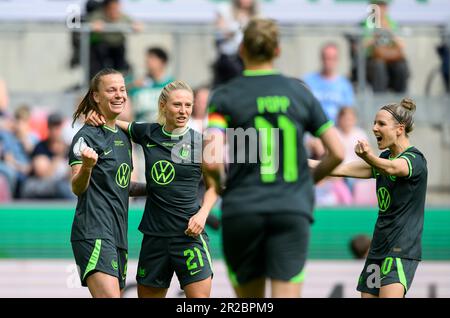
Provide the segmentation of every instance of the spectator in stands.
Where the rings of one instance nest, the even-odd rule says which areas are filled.
[[[103,32],[105,29],[105,23],[121,25],[129,23],[134,31],[141,31],[142,25],[134,21],[122,12],[120,0],[104,0],[102,8],[92,13],[89,18],[93,32],[90,41],[90,74],[92,78],[98,71],[104,68],[111,67],[125,73],[129,71],[129,65],[126,59],[126,40],[125,35],[121,32]]]
[[[312,91],[315,96],[320,102],[329,119],[336,121],[336,117],[341,107],[345,105],[352,106],[354,103],[354,94],[352,86],[348,79],[338,74],[339,54],[339,49],[335,43],[326,43],[322,48],[320,52],[321,60],[321,67],[320,71],[306,75],[304,79],[306,83]]]
[[[320,206],[328,206],[345,205],[349,205],[353,203],[352,194],[349,188],[345,182],[343,178],[325,178],[315,185],[315,192],[316,204]],[[321,160],[326,153],[326,151],[320,139],[318,138],[307,138],[306,146],[309,153],[309,157],[317,160]]]
[[[232,0],[231,3],[223,3],[219,5],[215,24],[216,28],[216,38],[215,40],[218,53],[217,59],[213,66],[214,75],[213,84],[214,87],[227,82],[234,77],[241,75],[244,68],[242,60],[238,53],[240,44],[243,37],[243,30],[251,18],[258,14],[258,5],[257,0]]]
[[[375,20],[368,18],[364,23],[364,29],[365,37],[364,44],[367,50],[367,76],[374,92],[385,92],[389,90],[398,93],[404,93],[407,88],[407,82],[409,75],[409,71],[404,51],[404,44],[395,34],[398,27],[396,22],[391,19],[388,13],[388,1],[384,0],[376,0],[370,2],[376,6],[375,15]]]
[[[12,130],[13,123],[12,119],[8,113],[8,109],[9,99],[8,93],[5,81],[0,78],[0,129],[10,131]]]
[[[9,101],[8,94],[5,81],[0,78],[0,116],[3,116],[6,112]]]
[[[80,63],[81,36],[80,32],[76,31],[71,34],[72,54],[70,60],[70,67],[73,68],[79,65]],[[84,23],[88,21],[92,13],[102,8],[102,3],[98,0],[87,0],[85,4],[85,9],[84,14],[81,15],[80,20],[81,23]],[[72,21],[74,23],[75,21],[75,17]]]
[[[442,33],[442,41],[436,48],[436,50],[438,54],[441,61],[441,74],[444,81],[445,86],[447,94],[448,93],[450,93],[450,49],[449,45],[448,32],[450,32],[450,22],[447,27]]]
[[[344,147],[345,151],[344,163],[351,162],[357,160],[362,160],[354,153],[354,145],[357,144],[358,140],[368,140],[367,134],[360,128],[356,126],[357,120],[356,112],[353,108],[349,107],[342,107],[338,113],[337,122],[338,133]],[[349,187],[351,191],[356,179],[345,178],[345,182]]]
[[[356,112],[354,108],[345,106],[341,108],[338,114],[337,121],[337,125],[339,136],[345,149],[345,157],[343,163],[346,163],[357,160],[362,160],[354,153],[354,146],[358,140],[368,140],[368,137],[364,130],[357,126],[357,117]]]
[[[49,133],[47,139],[37,144],[31,156],[32,160],[32,171],[31,175],[25,182],[22,192],[22,197],[26,198],[41,199],[48,199],[52,198],[61,199],[75,199],[70,187],[69,177],[70,171],[67,166],[67,160],[68,148],[64,141],[62,132],[64,121],[63,117],[59,113],[54,113],[48,116],[48,125]]]
[[[349,246],[353,256],[356,259],[365,259],[367,256],[370,248],[371,240],[369,236],[364,234],[360,234],[353,237],[350,242]]]
[[[134,120],[139,121],[156,122],[158,111],[158,99],[162,89],[169,83],[175,79],[168,72],[169,55],[162,47],[152,47],[147,50],[145,63],[146,67],[146,73],[144,77],[133,80],[127,87],[132,103],[131,102]]]
[[[30,124],[30,120],[31,116],[30,108],[26,105],[20,105],[16,110],[14,114],[15,118],[15,124],[13,132],[20,143],[24,151],[27,155],[31,155],[36,145],[39,141],[39,137],[36,133],[32,131]]]
[[[207,109],[210,90],[208,86],[200,86],[194,90],[194,105],[192,114],[188,124],[191,128],[201,133],[206,129],[208,122]]]

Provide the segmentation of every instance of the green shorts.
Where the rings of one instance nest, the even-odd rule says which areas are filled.
[[[175,272],[180,283],[181,288],[189,284],[207,279],[213,275],[211,259],[208,244],[209,240],[207,235],[204,233],[195,239],[189,236],[169,237],[163,237],[144,235],[139,258],[138,269],[136,277],[138,284],[151,287],[160,288],[169,288],[174,272]]]
[[[127,267],[127,250],[118,248],[110,240],[104,239],[72,241],[72,247],[81,281],[83,287],[87,287],[87,278],[95,272],[101,272],[118,278],[120,289],[125,288]]]
[[[367,259],[357,285],[357,290],[363,292],[378,296],[381,287],[396,283],[401,283],[404,287],[405,296],[412,283],[419,261],[415,260],[397,258],[393,257],[388,257],[384,259]]]
[[[288,282],[299,283],[303,282],[304,276],[303,270],[306,262],[310,232],[310,220],[301,215],[292,213],[274,213],[272,214],[252,214],[229,217],[222,220],[222,234],[224,254],[231,282],[235,286],[244,284],[256,279],[264,277]]]

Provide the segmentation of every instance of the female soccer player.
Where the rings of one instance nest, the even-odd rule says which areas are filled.
[[[376,178],[379,212],[369,253],[358,283],[357,289],[363,298],[376,297],[384,298],[393,297],[404,297],[411,285],[416,269],[421,258],[421,239],[424,221],[424,211],[427,182],[427,164],[424,155],[416,148],[410,145],[408,135],[413,129],[413,116],[416,106],[412,100],[404,99],[399,103],[388,104],[382,107],[377,113],[374,121],[373,132],[377,140],[379,150],[386,149],[379,157],[375,156],[366,141],[358,141],[355,147],[355,152],[364,161],[357,161],[342,165],[336,168],[330,175],[335,176],[361,178]],[[315,166],[315,162],[309,164]]]
[[[146,195],[145,185],[139,184],[130,184],[130,174],[132,169],[131,150],[131,143],[127,135],[116,127],[116,118],[123,110],[127,101],[124,79],[120,72],[110,69],[104,69],[95,75],[91,81],[90,89],[78,107],[73,116],[74,121],[82,115],[86,115],[89,111],[94,110],[102,114],[106,120],[105,124],[100,127],[84,125],[74,137],[70,151],[69,162],[72,168],[72,190],[78,197],[78,201],[71,234],[72,246],[82,285],[88,287],[93,297],[120,297],[120,292],[125,286],[127,258],[128,201],[129,195]]]
[[[139,229],[144,235],[139,260],[137,276],[139,297],[166,297],[174,271],[178,278],[187,298],[210,297],[212,268],[207,236],[204,230],[206,219],[217,198],[212,182],[205,180],[207,187],[201,208],[198,204],[197,193],[202,173],[202,135],[187,126],[193,107],[193,90],[183,81],[174,81],[164,87],[159,98],[159,110],[158,123],[145,123],[116,121],[121,128],[128,131],[133,141],[141,145],[144,151],[148,194],[143,217]],[[101,124],[102,118],[93,113],[90,117],[92,124]]]
[[[231,279],[237,295],[241,297],[265,297],[265,279],[270,277],[272,285],[271,297],[299,297],[304,274],[303,269],[306,261],[314,197],[313,180],[317,182],[330,172],[342,161],[343,153],[336,130],[326,116],[319,103],[301,81],[281,75],[274,68],[274,59],[280,55],[278,26],[272,21],[265,19],[253,19],[246,27],[240,53],[245,63],[245,70],[242,76],[219,88],[213,93],[209,105],[209,141],[206,147],[211,150],[212,157],[207,160],[206,171],[215,181],[216,187],[220,189],[224,167],[220,162],[223,157],[226,128],[244,128],[227,132],[229,166],[222,204],[223,248]],[[306,130],[321,138],[328,153],[314,172],[313,178],[309,172],[306,152],[303,146],[303,137]],[[245,129],[245,137],[238,134]],[[259,160],[251,160],[259,154]]]

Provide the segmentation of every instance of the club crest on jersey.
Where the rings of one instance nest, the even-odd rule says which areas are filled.
[[[190,156],[191,149],[191,145],[187,144],[183,144],[180,150],[179,154],[181,158],[185,160],[186,159]]]
[[[88,147],[83,137],[80,137],[76,143],[74,144],[73,148],[73,152],[75,156],[79,159],[81,159],[82,152],[83,152],[86,147]]]

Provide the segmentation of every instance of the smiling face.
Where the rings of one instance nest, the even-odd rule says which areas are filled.
[[[193,105],[193,95],[190,91],[183,89],[178,89],[171,92],[168,97],[167,103],[163,104],[161,108],[165,116],[166,122],[166,129],[170,131],[178,128],[182,128],[186,127],[189,119],[192,113]]]
[[[126,105],[127,99],[127,94],[125,86],[124,77],[120,74],[109,74],[101,77],[98,87],[98,91],[94,91],[93,96],[95,101],[98,105],[100,110],[104,116],[108,119],[114,119],[121,114],[124,109]]]
[[[401,136],[404,131],[403,125],[398,124],[393,117],[388,111],[384,110],[380,110],[376,115],[373,128],[373,132],[377,140],[377,145],[380,150],[385,149],[390,147],[396,143],[399,136]]]

